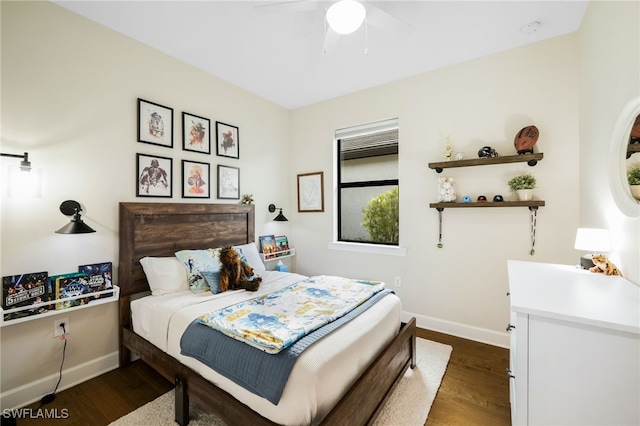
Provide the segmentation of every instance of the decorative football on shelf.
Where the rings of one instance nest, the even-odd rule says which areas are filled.
[[[514,145],[516,149],[518,154],[522,154],[533,153],[533,147],[536,143],[539,137],[539,132],[536,126],[532,125],[525,127],[516,134],[514,141]]]

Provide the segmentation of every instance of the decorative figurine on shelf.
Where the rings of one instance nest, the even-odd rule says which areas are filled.
[[[463,204],[464,203],[471,203],[471,197],[467,195],[465,196],[463,196],[461,200]]]
[[[438,196],[437,198],[438,202],[456,202],[456,197],[454,185],[454,177],[440,177],[438,185]]]
[[[603,273],[604,275],[621,276],[623,275],[616,266],[611,262],[607,258],[607,257],[601,254],[596,254],[592,256],[592,261],[595,266],[591,267],[588,271],[595,273]]]
[[[480,195],[479,197],[478,195],[477,202],[487,202],[487,200],[486,196],[482,195]]]
[[[491,158],[498,157],[499,155],[497,151],[489,146],[485,146],[479,150],[478,153],[479,158]]]
[[[514,139],[514,145],[519,155],[533,153],[533,147],[536,143],[539,137],[539,132],[536,126],[530,125],[520,130],[516,135]]]
[[[254,200],[253,199],[253,195],[251,194],[243,194],[242,196],[241,203],[244,204],[252,204]]]
[[[499,194],[493,197],[493,201],[496,202],[503,202],[504,200],[503,196]]]
[[[448,134],[445,139],[445,161],[451,161],[452,151],[451,143],[450,142],[450,138]]]

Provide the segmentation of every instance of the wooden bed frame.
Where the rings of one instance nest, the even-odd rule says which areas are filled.
[[[135,353],[145,362],[166,378],[176,384],[176,396],[175,419],[181,425],[186,425],[189,420],[188,405],[189,397],[230,425],[276,425],[271,421],[263,417],[225,391],[221,390],[198,374],[132,331],[130,303],[136,294],[149,292],[149,286],[139,261],[142,257],[149,256],[159,257],[172,256],[181,249],[201,249],[254,242],[255,238],[254,206],[239,204],[131,203],[120,203],[119,212],[120,245],[118,275],[120,290],[119,310],[120,332],[120,366],[127,365],[131,360],[131,353]],[[408,368],[415,366],[415,319],[412,318],[359,378],[332,410],[322,421],[321,425],[364,425],[373,423],[380,411]]]

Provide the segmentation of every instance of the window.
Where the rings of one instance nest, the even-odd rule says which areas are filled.
[[[337,207],[337,229],[338,241],[394,245],[399,245],[399,191],[398,168],[398,120],[394,119],[336,131],[337,149],[337,180],[338,184]]]

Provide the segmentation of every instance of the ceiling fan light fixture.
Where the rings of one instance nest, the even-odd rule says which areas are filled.
[[[366,9],[362,4],[354,0],[340,0],[329,7],[326,13],[326,19],[332,30],[339,34],[345,35],[355,32],[362,24],[366,16]]]

